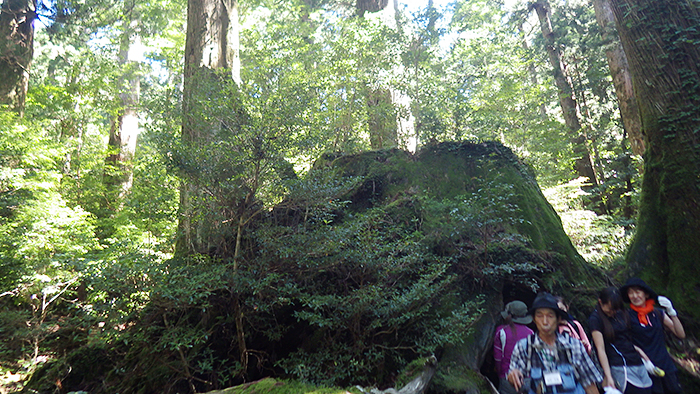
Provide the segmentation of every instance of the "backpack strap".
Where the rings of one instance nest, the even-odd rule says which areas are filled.
[[[575,325],[578,332],[579,338],[580,339],[585,338],[586,336],[585,332],[581,324],[581,323],[576,320],[574,320],[573,323],[574,327]]]
[[[499,330],[499,339],[501,343],[501,349],[504,353],[505,351],[505,347],[507,340],[507,335],[505,331],[505,327],[504,327]]]
[[[527,345],[526,349],[527,355],[527,362],[526,366],[528,371],[531,371],[532,367],[532,361],[533,347],[535,332],[527,337]]]

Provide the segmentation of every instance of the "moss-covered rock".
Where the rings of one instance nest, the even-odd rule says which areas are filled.
[[[557,293],[572,301],[574,310],[590,312],[597,291],[604,286],[602,273],[585,262],[577,252],[564,232],[560,219],[546,199],[534,179],[534,173],[507,148],[497,143],[473,143],[463,142],[438,144],[425,147],[415,155],[399,150],[372,152],[349,156],[329,157],[319,163],[317,168],[336,168],[343,175],[360,179],[355,187],[347,193],[348,212],[361,212],[382,206],[396,222],[419,223],[416,227],[422,234],[421,242],[430,245],[433,255],[449,258],[451,270],[459,276],[456,292],[444,292],[438,308],[455,308],[466,299],[481,299],[481,316],[460,339],[441,348],[440,363],[430,392],[491,392],[479,370],[489,352],[495,327],[499,323],[498,314],[505,302],[517,297],[529,302],[540,289]]]
[[[290,183],[290,192],[283,202],[248,226],[236,269],[230,263],[232,255],[194,262],[170,260],[163,281],[137,323],[123,334],[119,358],[92,392],[204,392],[270,376],[311,383],[320,387],[361,385],[381,390],[399,387],[409,361],[436,356],[439,364],[428,392],[439,393],[489,392],[483,365],[488,358],[493,334],[503,302],[517,298],[529,303],[540,289],[562,294],[583,311],[595,302],[595,293],[603,286],[602,275],[580,257],[563,231],[560,220],[539,189],[530,170],[509,149],[497,143],[453,142],[427,146],[416,154],[394,149],[350,155],[324,155],[307,177]],[[235,388],[236,392],[312,392],[291,382],[265,380]],[[86,386],[87,371],[74,371],[76,390]],[[239,349],[240,337],[245,338],[246,350]]]
[[[347,389],[323,387],[319,387],[298,382],[273,379],[274,378],[267,378],[222,390],[211,391],[206,394],[305,394],[360,394],[361,392],[356,388]]]

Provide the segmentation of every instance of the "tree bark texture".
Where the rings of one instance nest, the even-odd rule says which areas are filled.
[[[240,77],[238,54],[238,6],[236,0],[189,0],[184,67],[182,138],[184,145],[189,145],[196,150],[197,146],[211,143],[222,126],[219,122],[197,115],[208,94],[203,90],[214,89],[221,84],[221,75],[217,75],[216,70],[224,69],[231,70],[231,79],[239,83]],[[205,192],[205,187],[193,177],[182,184],[180,194],[179,236],[177,250],[184,253],[208,253],[218,242],[216,235],[220,220],[213,217],[219,211],[214,196]]]
[[[627,55],[640,112],[643,132],[647,146],[637,230],[627,256],[630,274],[642,276],[658,292],[669,296],[698,328],[700,316],[700,267],[697,261],[700,251],[700,133],[700,5],[697,1],[643,0],[611,0],[622,44]]]
[[[641,121],[631,79],[627,57],[618,36],[615,24],[615,18],[609,0],[594,0],[594,8],[597,21],[601,29],[602,37],[606,47],[605,51],[617,98],[619,104],[621,119],[629,141],[632,152],[636,155],[642,156],[645,149],[644,138],[642,134]]]
[[[575,168],[577,174],[588,179],[592,186],[598,186],[598,181],[587,145],[587,138],[582,129],[577,112],[577,104],[573,95],[573,90],[567,78],[562,64],[560,51],[553,31],[551,27],[549,3],[545,0],[539,0],[532,5],[538,15],[541,31],[545,40],[547,53],[552,67],[553,75],[558,91],[558,97],[566,125],[569,130],[569,136],[576,157]]]
[[[194,150],[201,149],[217,139],[217,134],[225,127],[236,130],[237,124],[222,124],[222,120],[200,115],[209,98],[220,93],[222,83],[228,83],[224,79],[230,77],[233,82],[240,83],[240,63],[238,55],[238,4],[236,0],[188,0],[188,12],[184,68],[182,141],[184,145]],[[204,181],[195,173],[182,182],[180,193],[180,212],[176,250],[179,254],[211,253],[212,249],[223,245],[229,241],[222,230],[228,222],[243,222],[248,199],[242,202]],[[243,373],[247,370],[249,353],[246,342],[244,313],[238,294],[234,300],[234,311],[237,349]],[[235,205],[237,202],[240,208],[237,219],[226,215],[227,204]],[[235,258],[239,255],[241,229],[239,224]],[[230,70],[230,74],[226,76],[215,72],[222,69]],[[192,163],[194,168],[203,167],[203,163]],[[238,114],[245,112],[240,108],[235,108]],[[234,260],[234,272],[239,268]],[[212,169],[198,169],[204,173]]]
[[[140,76],[138,72],[138,63],[129,59],[129,52],[132,46],[132,38],[137,37],[133,27],[138,20],[125,20],[120,42],[119,62],[123,73],[118,79],[121,109],[112,121],[108,143],[108,154],[105,160],[106,166],[104,181],[108,196],[109,210],[117,210],[121,208],[121,201],[130,190],[133,182],[133,174],[132,161],[134,157],[139,130],[138,106],[140,93]],[[133,3],[128,5],[125,15],[131,15],[128,9],[133,9]]]
[[[28,86],[30,66],[33,58],[33,46],[34,30],[33,23],[36,18],[36,0],[3,0],[0,12],[0,105],[5,105],[22,115],[24,110]]]
[[[356,4],[357,14],[362,18],[366,12],[377,12],[382,10],[389,4],[389,0],[356,0]]]

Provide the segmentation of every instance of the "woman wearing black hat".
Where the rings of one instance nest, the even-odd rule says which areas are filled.
[[[643,363],[642,358],[635,347],[630,337],[630,319],[625,309],[621,295],[616,287],[609,287],[602,290],[599,294],[597,305],[589,320],[589,326],[591,330],[593,340],[604,376],[603,388],[608,392],[608,387],[618,389],[625,394],[647,394],[651,393],[652,382]]]
[[[651,362],[664,372],[652,375],[653,386],[652,393],[678,393],[682,392],[677,376],[677,369],[666,349],[665,342],[664,327],[680,339],[685,338],[685,331],[670,300],[664,296],[659,296],[642,280],[638,278],[631,278],[619,289],[623,300],[630,303],[629,315],[632,338],[633,342],[642,349]],[[654,308],[657,302],[664,311]]]

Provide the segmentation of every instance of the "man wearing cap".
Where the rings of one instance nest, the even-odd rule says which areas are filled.
[[[666,297],[660,296],[655,292],[640,278],[630,278],[619,290],[624,301],[630,303],[630,308],[629,312],[632,341],[643,350],[653,364],[645,363],[651,374],[653,384],[652,389],[653,394],[668,393],[681,393],[682,389],[677,376],[677,369],[666,348],[664,328],[672,333],[677,337],[681,339],[685,338],[685,332],[671,301]],[[657,304],[664,310],[654,309]],[[661,371],[655,370],[654,366],[659,367]]]
[[[573,379],[584,389],[587,394],[599,394],[596,384],[603,381],[602,376],[587,353],[583,344],[578,340],[569,336],[559,334],[558,327],[561,320],[566,317],[566,313],[558,307],[556,298],[548,293],[540,293],[534,300],[530,313],[533,317],[537,329],[537,333],[527,338],[520,340],[516,345],[512,354],[510,368],[507,378],[516,390],[520,390],[536,368],[541,372],[542,377],[538,381],[538,392],[552,392],[554,387],[558,392],[562,392],[562,385],[569,385],[568,381],[571,377],[562,372],[561,365],[569,365],[573,370]],[[534,389],[534,387],[525,387],[525,391]]]
[[[496,370],[499,378],[499,394],[516,394],[517,392],[506,378],[509,368],[512,353],[516,343],[521,339],[533,334],[532,330],[525,325],[532,323],[532,318],[528,313],[528,309],[525,303],[516,300],[506,304],[505,310],[500,313],[504,320],[505,324],[497,327],[494,339],[494,357]]]

